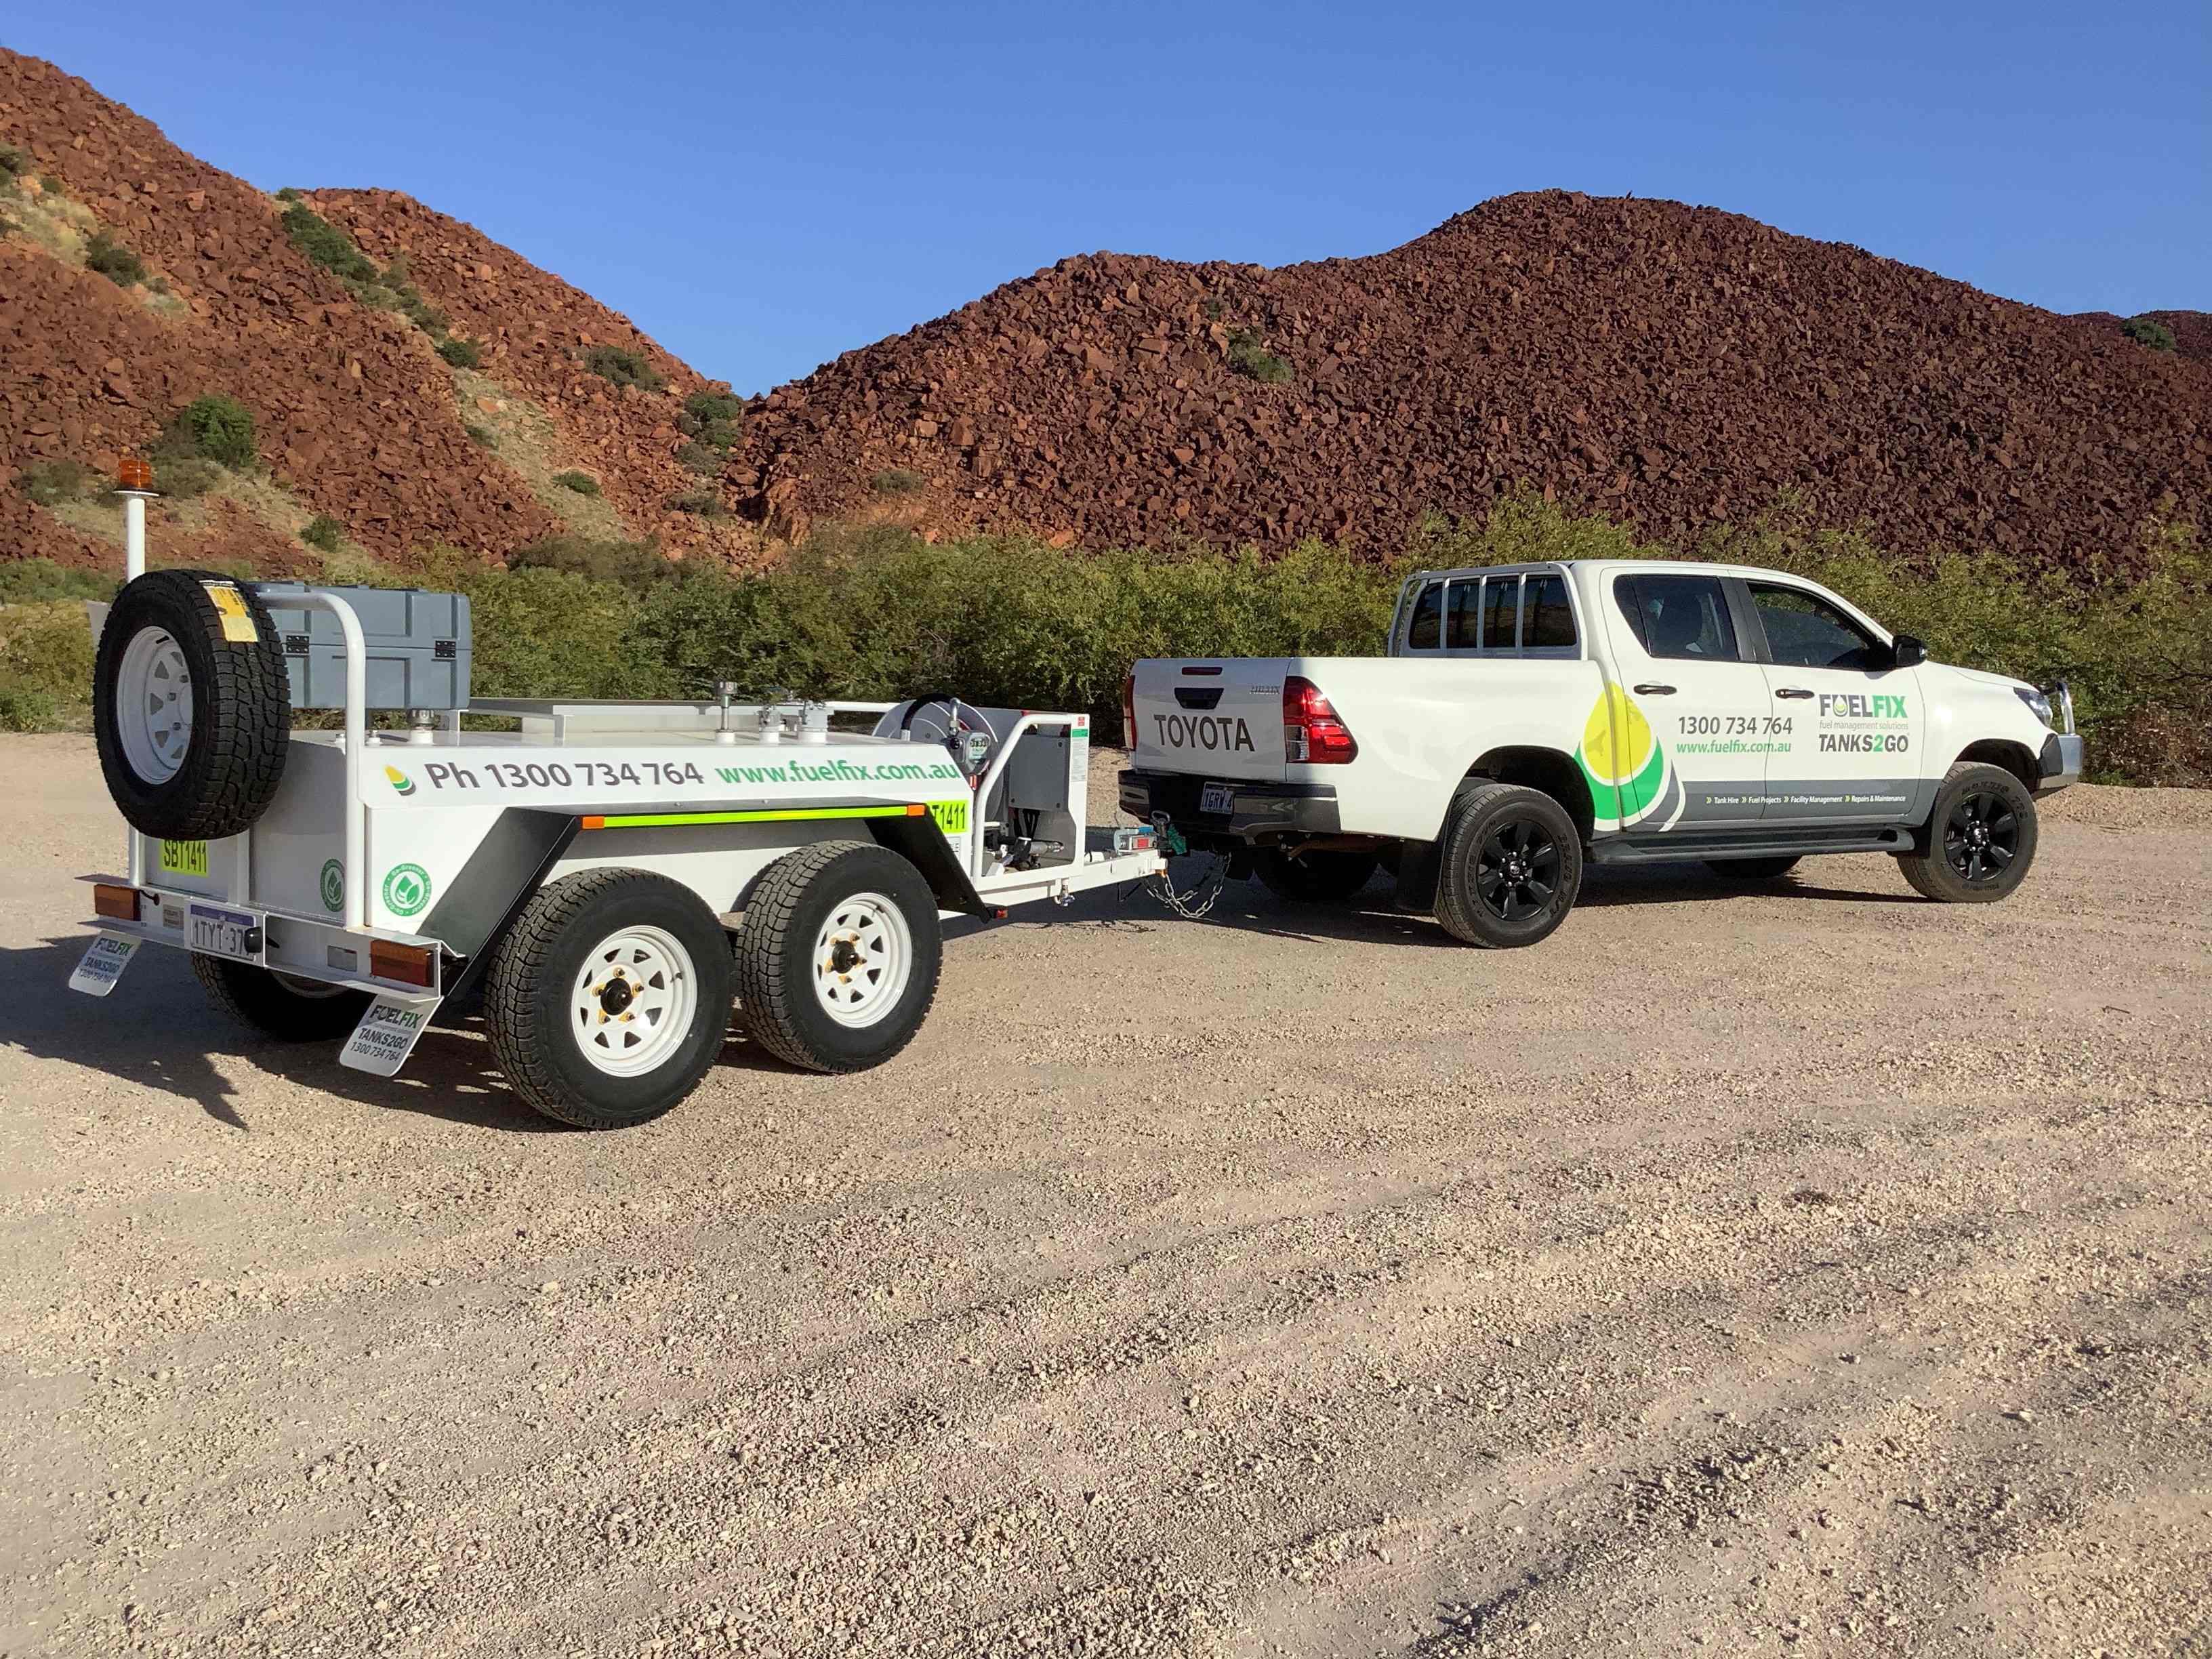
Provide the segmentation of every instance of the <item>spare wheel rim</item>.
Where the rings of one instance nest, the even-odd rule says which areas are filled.
[[[570,1033],[584,1057],[597,1070],[614,1077],[638,1076],[665,1064],[683,1046],[691,1030],[697,1005],[696,977],[689,951],[672,934],[658,927],[635,925],[604,937],[586,955],[572,987]]]
[[[818,1004],[836,1024],[853,1028],[870,1026],[888,1017],[902,1000],[913,971],[915,952],[911,932],[902,911],[886,896],[872,891],[846,896],[833,906],[818,934],[812,954],[812,981]]]
[[[118,671],[115,691],[115,719],[125,762],[143,781],[156,785],[167,782],[180,771],[191,745],[194,702],[191,678],[183,651],[173,635],[159,627],[147,627],[134,635],[126,647]]]

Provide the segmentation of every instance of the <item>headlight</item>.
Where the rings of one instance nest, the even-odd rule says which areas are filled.
[[[2014,687],[2015,694],[2046,727],[2054,727],[2053,709],[2048,696],[2040,690],[2025,687]]]

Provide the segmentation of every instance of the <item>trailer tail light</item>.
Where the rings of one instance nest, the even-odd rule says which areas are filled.
[[[1350,763],[1358,756],[1357,743],[1319,687],[1303,677],[1292,675],[1285,677],[1282,696],[1285,761],[1316,764]]]
[[[412,946],[380,939],[371,940],[369,957],[371,975],[376,978],[428,988],[435,983],[435,947]]]
[[[1133,665],[1125,680],[1124,715],[1124,749],[1132,750],[1137,748],[1138,738],[1137,718],[1135,709],[1135,693],[1136,674]]]
[[[140,914],[140,896],[137,889],[105,884],[94,884],[94,913],[103,918],[133,922],[138,921]]]

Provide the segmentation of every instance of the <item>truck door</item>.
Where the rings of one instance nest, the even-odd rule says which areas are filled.
[[[1638,835],[1675,830],[1689,832],[1758,824],[1765,808],[1767,774],[1763,726],[1772,702],[1761,667],[1741,641],[1723,582],[1717,576],[1655,571],[1617,574],[1611,580],[1613,608],[1607,631],[1613,642],[1616,683],[1607,693],[1614,730],[1613,769],[1621,777],[1623,828]]]
[[[1883,825],[1917,822],[1927,809],[1920,779],[1927,723],[1915,670],[1892,666],[1889,647],[1838,606],[1814,592],[1784,581],[1745,580],[1769,660],[1763,671],[1775,714],[1787,723],[1769,757],[1767,823]]]

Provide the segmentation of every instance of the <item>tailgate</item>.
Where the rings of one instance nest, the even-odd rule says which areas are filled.
[[[1131,763],[1135,769],[1230,780],[1281,781],[1285,774],[1281,686],[1290,665],[1282,659],[1143,659],[1135,665],[1133,697],[1137,742]]]

